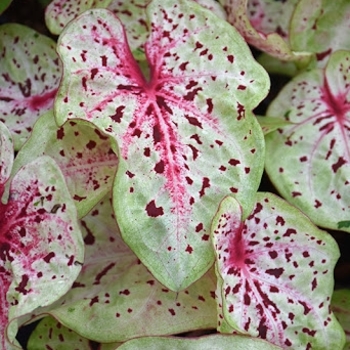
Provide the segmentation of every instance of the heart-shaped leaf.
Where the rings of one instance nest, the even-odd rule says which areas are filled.
[[[212,233],[213,244],[217,255],[217,268],[219,285],[221,286],[223,315],[228,323],[239,332],[265,339],[285,349],[341,349],[345,341],[344,332],[330,309],[330,302],[333,289],[333,270],[339,255],[337,244],[330,235],[314,226],[311,221],[297,209],[276,196],[268,193],[258,193],[255,208],[247,219],[242,222],[242,210],[240,205],[233,197],[226,197],[221,204],[213,220]]]
[[[161,350],[166,349],[189,350],[224,350],[228,349],[235,350],[251,349],[258,350],[277,350],[281,348],[261,340],[242,336],[214,335],[193,339],[189,339],[157,337],[150,337],[134,339],[126,342],[117,349],[122,350],[137,350],[141,349],[146,350]]]
[[[36,308],[49,305],[66,293],[79,273],[83,259],[83,243],[76,216],[76,209],[67,189],[63,176],[55,162],[50,157],[41,157],[22,168],[11,181],[10,194],[7,204],[0,204],[0,275],[2,288],[0,295],[1,300],[0,321],[1,328],[0,332],[3,336],[8,321],[7,335],[10,342],[14,341],[17,331],[16,319],[21,316],[30,313]]]
[[[350,203],[348,193],[350,185],[350,102],[349,86],[350,78],[350,52],[338,51],[331,56],[325,70],[317,69],[299,75],[286,86],[268,108],[267,114],[277,120],[286,120],[294,124],[279,129],[266,135],[266,172],[277,189],[283,197],[306,213],[317,225],[337,230],[339,222],[349,220]],[[350,232],[350,228],[343,226],[342,230]]]
[[[121,239],[112,209],[111,200],[107,198],[96,206],[81,222],[86,249],[85,254],[85,261],[80,275],[75,282],[72,289],[58,302],[53,306],[39,312],[50,313],[64,325],[86,338],[101,342],[121,342],[136,337],[154,335],[170,335],[197,329],[216,328],[216,310],[214,294],[216,279],[212,270],[186,290],[178,293],[172,292],[158,282]]]
[[[345,332],[346,338],[346,346],[344,350],[350,349],[350,289],[339,289],[334,291],[332,298],[331,307],[339,322],[342,326]]]
[[[85,11],[94,8],[106,8],[113,0],[54,0],[46,7],[45,14],[45,21],[47,26],[51,33],[59,35],[67,24],[72,20]]]
[[[350,2],[346,0],[328,1],[330,0],[300,0],[295,9],[290,26],[290,42],[293,50],[300,51],[307,51],[315,53],[318,61],[318,66],[324,66],[329,58],[331,53],[341,49],[350,50],[350,38],[348,34],[348,30],[350,25]]]
[[[59,123],[73,117],[89,120],[117,139],[120,151],[119,166],[114,191],[114,204],[124,240],[160,281],[174,291],[184,289],[200,277],[212,264],[213,256],[208,239],[210,219],[223,195],[234,192],[241,202],[245,211],[250,212],[262,172],[261,166],[264,147],[260,128],[250,112],[266,94],[268,83],[266,72],[254,61],[246,44],[231,26],[192,1],[158,1],[151,2],[147,9],[150,26],[152,30],[145,48],[151,70],[151,81],[145,80],[130,52],[121,23],[107,10],[94,10],[84,14],[66,28],[59,41],[58,50],[65,67],[65,72],[55,106],[55,113]]]
[[[118,161],[116,154],[112,151],[111,141],[115,149],[114,140],[108,136],[103,134],[91,124],[85,122],[84,124],[80,121],[72,121],[65,123],[60,129],[56,124],[51,110],[41,117],[40,117],[34,126],[31,136],[18,153],[15,160],[12,173],[15,174],[19,168],[42,155],[47,155],[51,157],[56,161],[64,175],[69,190],[77,208],[79,217],[85,216],[92,208],[96,204],[102,199],[107,192],[111,191],[113,181],[117,167]]]
[[[309,60],[310,53],[306,52],[293,52],[287,39],[288,35],[287,29],[295,4],[298,0],[281,1],[263,0],[254,1],[244,0],[219,0],[223,6],[227,13],[227,21],[233,25],[250,44],[267,53],[284,61],[297,60],[306,64]]]
[[[11,132],[14,142],[15,149],[18,150],[30,134],[33,125],[39,115],[52,108],[57,89],[61,75],[61,70],[58,57],[55,49],[56,45],[53,40],[40,34],[33,30],[22,25],[16,24],[5,24],[0,27],[0,56],[1,60],[0,71],[0,121],[4,122]]]

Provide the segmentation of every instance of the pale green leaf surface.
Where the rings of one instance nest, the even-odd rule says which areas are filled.
[[[6,331],[10,342],[14,341],[18,328],[17,319],[32,312],[37,308],[49,305],[58,299],[69,290],[80,270],[83,259],[84,248],[80,230],[77,219],[76,210],[65,183],[64,178],[57,165],[51,158],[46,156],[38,158],[20,169],[11,182],[9,199],[6,205],[0,203],[0,238],[1,249],[0,260],[1,266],[0,275],[2,287],[2,292],[0,296],[1,331],[3,335],[8,318],[9,325]]]
[[[69,190],[77,208],[79,218],[85,216],[92,208],[107,192],[111,191],[113,181],[116,171],[118,162],[116,154],[112,150],[111,144],[115,141],[108,136],[103,134],[90,123],[79,121],[71,121],[66,123],[60,127],[57,127],[52,111],[50,111],[38,119],[34,126],[31,136],[21,149],[18,154],[14,163],[12,174],[15,174],[19,168],[42,155],[47,155],[51,157],[56,161],[64,175]]]
[[[42,311],[51,314],[63,324],[82,336],[102,343],[111,342],[122,342],[135,337],[155,335],[171,335],[198,329],[215,329],[216,325],[215,285],[217,281],[212,270],[187,289],[178,293],[173,292],[159,283],[126,245],[121,238],[114,216],[111,204],[111,200],[107,198],[96,206],[81,222],[86,249],[85,260],[81,273],[75,282],[72,289],[58,302],[54,306]]]
[[[213,220],[212,235],[213,244],[217,255],[217,271],[223,283],[221,287],[223,316],[232,327],[240,332],[264,339],[285,349],[301,350],[312,348],[321,350],[340,349],[344,346],[345,338],[343,330],[330,309],[330,301],[333,291],[333,271],[340,254],[337,244],[328,233],[319,229],[300,211],[275,195],[268,193],[258,193],[255,207],[248,219],[241,221],[241,205],[232,197],[225,198]]]
[[[0,26],[0,50],[1,54],[0,75],[0,121],[4,123],[9,129],[12,135],[15,149],[18,150],[29,136],[35,121],[40,115],[53,107],[53,102],[58,86],[61,75],[61,69],[56,51],[56,44],[52,39],[48,38],[25,26],[11,23]]]
[[[94,10],[84,14],[65,29],[58,43],[58,50],[65,67],[65,72],[55,105],[55,116],[60,124],[73,117],[90,121],[118,140],[120,161],[114,189],[114,205],[124,240],[161,283],[175,291],[184,289],[205,273],[214,261],[208,238],[210,219],[223,195],[235,193],[247,213],[252,209],[253,197],[261,178],[264,147],[261,130],[251,112],[266,94],[269,83],[266,72],[253,59],[247,45],[230,25],[196,3],[189,1],[153,1],[147,9],[152,29],[146,48],[152,79],[148,81],[142,76],[130,52],[121,23],[107,10]]]
[[[31,334],[27,346],[27,350],[42,350],[46,349],[51,350],[91,350],[89,340],[80,336],[76,333],[60,324],[57,320],[50,316],[47,316],[39,322],[39,323]]]
[[[350,2],[347,0],[339,0],[335,1],[325,0],[301,0],[297,5],[291,22],[290,33],[290,39],[291,47],[297,51],[307,51],[315,53],[318,61],[318,66],[324,67],[328,60],[331,54],[338,50],[350,50],[350,37],[348,34],[350,23]]]
[[[187,350],[228,350],[226,349],[235,350],[245,350],[249,349],[260,350],[277,350],[281,348],[259,339],[256,339],[243,336],[233,335],[212,335],[210,336],[206,336],[194,339],[157,337],[148,337],[130,340],[119,347],[119,350],[162,350],[166,349]]]
[[[52,34],[59,35],[69,22],[76,18],[85,11],[94,8],[106,8],[113,0],[52,0],[45,10],[45,21],[46,25]]]
[[[266,171],[273,184],[284,198],[307,214],[318,226],[338,230],[338,223],[349,219],[350,199],[349,195],[350,177],[350,105],[348,101],[350,97],[348,87],[350,79],[350,53],[345,51],[338,51],[331,56],[325,70],[315,69],[297,76],[283,89],[267,110],[267,115],[282,121],[289,121],[295,125],[284,127],[266,135],[266,160],[265,165]],[[350,232],[349,227],[342,227],[342,230]]]

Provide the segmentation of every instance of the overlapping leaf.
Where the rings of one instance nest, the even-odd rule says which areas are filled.
[[[250,44],[271,55],[285,61],[295,60],[308,62],[309,56],[308,50],[304,49],[305,52],[295,52],[291,49],[288,38],[288,28],[295,5],[298,0],[281,1],[265,0],[252,1],[246,0],[219,0],[224,7],[227,13],[227,21],[232,24]]]
[[[10,176],[13,164],[14,156],[13,144],[10,132],[4,124],[0,122],[0,202],[2,201],[2,197],[5,189],[5,184]]]
[[[172,292],[158,282],[121,239],[112,209],[111,200],[107,199],[100,203],[81,222],[86,248],[85,261],[80,275],[67,295],[59,302],[55,306],[41,311],[50,313],[64,325],[86,338],[101,342],[120,342],[136,337],[154,335],[170,335],[197,329],[216,328],[216,311],[214,295],[216,281],[213,271],[208,272],[204,277],[187,289],[178,293]]]
[[[54,41],[42,35],[31,29],[19,24],[5,24],[0,27],[0,57],[1,61],[0,68],[0,119],[10,130],[14,141],[15,149],[18,150],[30,134],[32,127],[38,116],[52,108],[54,99],[61,75],[61,70],[58,57],[55,49],[56,45]]]
[[[274,195],[267,193],[258,193],[255,207],[248,219],[241,221],[242,212],[239,203],[232,197],[225,197],[213,221],[212,238],[217,255],[217,267],[219,286],[221,286],[223,315],[228,323],[238,331],[265,339],[285,349],[342,349],[345,339],[343,331],[330,309],[330,301],[333,290],[333,269],[339,255],[338,247],[332,237],[312,224],[310,220],[298,210]]]
[[[350,350],[350,293],[349,289],[339,289],[334,291],[331,304],[331,307],[339,322],[342,326],[345,332],[346,338],[346,345],[343,350]]]
[[[64,175],[69,190],[78,210],[78,216],[82,217],[87,214],[98,201],[102,199],[106,193],[111,191],[112,187],[112,183],[116,172],[118,160],[116,154],[112,151],[111,138],[103,134],[90,123],[83,124],[81,121],[72,121],[68,122],[59,128],[56,124],[51,110],[38,119],[33,129],[31,136],[19,152],[15,160],[12,173],[16,173],[19,168],[42,155],[47,155],[51,157],[56,161]]]
[[[17,332],[17,318],[31,312],[38,307],[48,305],[61,297],[69,289],[80,270],[83,259],[83,244],[77,220],[75,207],[66,187],[63,176],[55,162],[50,157],[41,157],[23,167],[11,181],[10,194],[6,204],[0,203],[0,277],[2,289],[0,295],[0,338],[2,348],[12,347],[8,342],[13,343]],[[5,187],[3,182],[0,187]]]
[[[141,349],[146,350],[161,350],[166,349],[189,350],[227,350],[225,349],[240,350],[252,349],[257,350],[275,350],[282,349],[278,347],[261,340],[242,336],[213,335],[192,339],[171,338],[159,337],[155,337],[141,338],[128,341],[118,348],[121,350],[137,350]]]
[[[113,0],[53,0],[47,7],[45,11],[45,21],[47,26],[51,33],[59,35],[67,24],[74,19],[83,12],[92,8],[106,8]]]
[[[31,334],[27,346],[28,350],[46,349],[59,350],[92,350],[89,340],[80,336],[71,330],[63,326],[56,320],[52,317],[49,316],[42,319]]]
[[[338,51],[331,56],[325,70],[316,69],[298,76],[283,89],[267,110],[267,114],[279,120],[288,120],[296,125],[282,127],[276,131],[266,135],[266,172],[282,196],[305,212],[317,225],[338,230],[340,222],[349,220],[350,198],[348,193],[350,186],[350,102],[349,86],[350,78],[350,52]],[[350,231],[349,227],[342,226],[341,230]]]
[[[124,239],[159,280],[173,290],[181,290],[192,283],[206,272],[213,261],[208,232],[211,218],[222,195],[233,192],[241,200],[245,211],[250,212],[253,202],[252,195],[257,189],[261,174],[262,157],[264,148],[261,130],[250,112],[266,94],[268,83],[266,73],[254,61],[246,44],[231,26],[200,6],[190,1],[153,1],[147,8],[150,26],[152,30],[145,48],[151,71],[151,81],[145,80],[130,52],[121,23],[107,10],[94,10],[81,16],[66,29],[59,41],[58,49],[65,67],[65,73],[55,106],[55,114],[60,124],[72,117],[88,120],[117,139],[120,151],[119,166],[115,188],[114,204]]]
[[[309,51],[315,53],[318,61],[318,66],[324,66],[329,58],[331,53],[341,49],[346,50],[350,50],[350,38],[348,34],[350,23],[350,4],[348,0],[339,0],[335,1],[323,0],[302,0],[298,2],[292,18],[290,30],[290,42],[293,50],[300,51]]]

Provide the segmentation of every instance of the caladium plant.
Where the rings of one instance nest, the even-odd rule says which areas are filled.
[[[345,29],[350,15],[347,1],[337,1],[338,20],[334,15],[331,1],[222,0],[218,2],[210,0],[113,0],[85,1],[55,0],[46,8],[46,24],[59,40],[49,39],[22,25],[8,24],[1,26],[0,109],[0,189],[0,277],[3,288],[0,295],[0,348],[9,349],[95,349],[98,341],[100,350],[151,348],[207,349],[343,349],[348,328],[348,290],[334,291],[333,269],[339,257],[339,250],[331,235],[314,226],[349,231],[348,160],[348,84],[350,49]],[[252,113],[269,91],[269,76],[251,55],[247,42],[258,47],[278,70],[296,76],[270,105],[265,116],[257,118]],[[275,195],[258,191],[264,168],[281,195],[305,214]],[[15,340],[18,328],[35,320],[39,322],[27,343]]]

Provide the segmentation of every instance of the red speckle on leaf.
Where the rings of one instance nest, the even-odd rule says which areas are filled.
[[[164,172],[165,166],[164,167],[164,162],[165,161],[161,160],[155,165],[154,169],[156,173],[161,174]]]
[[[277,278],[278,278],[283,274],[284,270],[284,268],[276,268],[272,269],[268,269],[267,268],[266,273],[271,275]]]
[[[289,227],[283,235],[283,237],[289,237],[293,234],[295,234],[298,232],[294,229],[290,228]]]
[[[307,306],[309,305],[306,304],[306,302],[298,300],[300,301],[298,301],[304,308],[304,315],[307,315],[311,310],[311,308]]]
[[[322,206],[322,203],[318,200],[316,198],[314,206],[316,209]]]
[[[132,173],[128,170],[127,169],[126,174],[129,178],[132,178],[136,175]]]
[[[228,163],[233,166],[235,166],[241,163],[240,162],[240,161],[236,159],[230,159]]]
[[[64,128],[62,127],[58,129],[56,135],[57,139],[61,139],[59,140],[63,139],[64,135],[65,135],[64,130]]]
[[[79,202],[80,202],[88,197],[85,197],[87,196],[82,197],[76,194],[73,196],[73,199]]]
[[[114,121],[118,123],[120,123],[124,113],[125,106],[121,106],[117,107],[115,111],[116,113],[113,115],[109,117]]]
[[[197,118],[188,116],[189,115],[185,115],[185,117],[189,122],[190,124],[200,128],[202,129],[202,125],[200,121]]]
[[[193,248],[189,245],[188,244],[185,251],[189,253],[190,255],[193,251]]]
[[[204,177],[202,181],[202,187],[199,193],[201,198],[203,195],[204,197],[205,191],[206,188],[210,188],[210,182],[209,178],[205,177]]]
[[[286,221],[282,218],[284,217],[278,216],[276,218],[276,226],[277,226],[279,225],[284,226],[285,222]]]
[[[92,232],[89,228],[84,220],[81,220],[81,223],[82,225],[85,229],[87,233],[87,234],[84,239],[84,243],[87,245],[93,245],[95,242],[95,238]]]
[[[99,302],[99,300],[98,296],[96,296],[92,298],[89,304],[90,307],[94,304]]]
[[[203,225],[204,224],[200,223],[196,226],[195,231],[196,232],[201,232],[199,231],[203,230]]]
[[[102,66],[107,66],[107,56],[104,55],[99,57],[101,57],[101,60]]]
[[[120,295],[125,295],[126,296],[130,295],[130,291],[127,289],[124,290],[119,292]]]
[[[82,87],[83,87],[86,92],[87,90],[87,78],[86,77],[82,77]]]
[[[168,310],[172,316],[176,316],[174,315],[176,314],[174,309],[168,309]]]
[[[96,146],[97,145],[95,141],[91,140],[86,144],[86,147],[90,150],[94,149]]]
[[[50,260],[55,257],[55,253],[54,252],[50,252],[50,253],[46,255],[43,259],[46,263],[50,263]]]
[[[145,208],[148,215],[148,216],[152,217],[156,217],[164,215],[164,212],[162,207],[157,207],[154,200],[153,200],[147,204],[146,208]]]
[[[269,254],[272,259],[273,259],[277,258],[278,254],[276,251],[270,251]]]
[[[234,61],[234,56],[232,55],[228,55],[227,58],[230,63],[233,63]]]
[[[338,161],[334,164],[332,165],[332,169],[335,174],[342,165],[346,164],[346,160],[343,157],[339,157]]]
[[[15,289],[15,290],[24,295],[26,295],[26,294],[31,291],[26,289],[29,280],[29,276],[27,274],[23,274],[21,280],[19,284]]]
[[[99,70],[97,68],[93,68],[92,70],[91,68],[91,74],[90,78],[93,79],[94,79],[94,78],[98,72]]]

